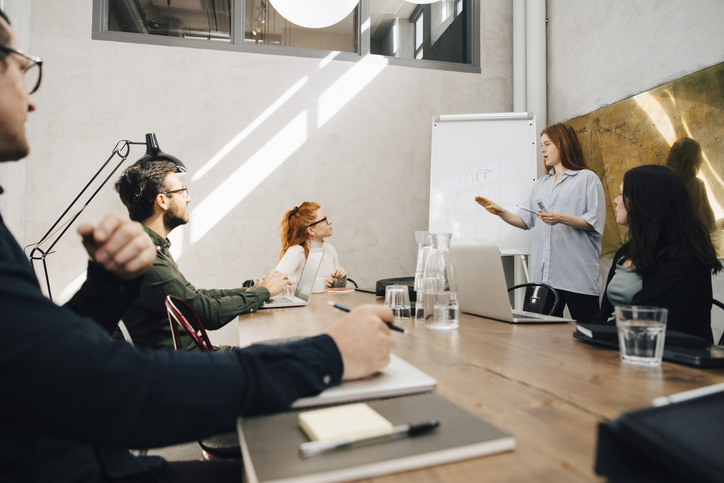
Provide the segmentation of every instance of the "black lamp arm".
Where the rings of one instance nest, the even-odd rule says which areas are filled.
[[[122,140],[117,143],[110,156],[102,165],[85,186],[49,229],[38,242],[29,245],[24,248],[33,247],[28,257],[32,266],[34,260],[42,260],[46,284],[49,298],[52,300],[52,296],[50,288],[50,283],[45,259],[47,255],[51,254],[54,247],[89,204],[108,181],[116,172],[127,158],[130,150],[130,145],[145,145],[145,142],[133,142],[126,140]],[[91,185],[98,177],[115,156],[120,156],[119,162],[91,195],[78,212],[67,222],[62,230],[47,249],[42,250],[39,246],[51,238],[56,228],[66,216]]]

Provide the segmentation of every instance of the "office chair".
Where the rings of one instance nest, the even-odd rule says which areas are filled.
[[[550,315],[552,315],[558,307],[559,303],[559,296],[556,290],[552,287],[546,284],[537,282],[532,282],[516,285],[508,288],[508,292],[522,288],[526,289],[524,304],[522,310],[529,312]]]
[[[190,306],[186,302],[175,296],[167,295],[165,302],[173,337],[174,347],[177,350],[183,349],[181,344],[180,335],[178,327],[182,326],[193,340],[201,351],[213,351],[214,349],[202,324],[198,317]],[[188,320],[187,317],[193,321],[198,328],[198,333]]]
[[[721,302],[715,299],[712,299],[712,302],[713,306],[716,306],[724,310],[724,303]],[[724,332],[723,332],[718,342],[718,345],[724,345]]]
[[[201,351],[213,351],[214,349],[200,320],[193,310],[185,301],[169,294],[164,301],[166,306],[173,337],[175,350],[183,350],[178,327],[183,327],[192,338]],[[232,433],[216,435],[197,441],[202,449],[203,459],[207,460],[237,458],[241,458],[241,451],[236,430]],[[188,319],[192,320],[199,329],[198,333],[191,324]]]

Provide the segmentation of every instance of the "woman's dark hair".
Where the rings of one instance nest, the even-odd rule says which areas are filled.
[[[628,239],[625,245],[626,256],[631,260],[637,273],[645,276],[658,267],[661,263],[674,257],[679,250],[690,247],[695,251],[699,260],[716,273],[723,268],[717,257],[715,249],[709,235],[698,214],[694,212],[688,193],[681,178],[673,168],[657,165],[644,165],[629,170],[624,174],[622,199],[628,214]]]
[[[115,184],[115,189],[119,193],[121,200],[128,210],[130,219],[139,222],[146,220],[154,214],[154,203],[157,195],[166,191],[165,181],[168,174],[176,171],[177,167],[175,163],[168,161],[154,161],[143,164],[133,164],[124,171]]]
[[[547,135],[559,151],[561,163],[566,169],[575,170],[590,169],[586,163],[581,145],[573,127],[567,124],[559,123],[547,127],[540,133]]]

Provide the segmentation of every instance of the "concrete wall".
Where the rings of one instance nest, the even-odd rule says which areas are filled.
[[[724,3],[720,0],[635,0],[631,1],[609,0],[582,2],[578,0],[547,0],[548,118],[550,124],[562,122],[621,100],[724,61]],[[714,308],[713,319],[715,339],[724,331],[724,312]],[[724,276],[713,277],[714,297],[724,301]],[[605,268],[607,273],[608,263],[601,263]]]
[[[190,223],[171,234],[177,261],[190,281],[201,288],[238,287],[245,279],[262,275],[276,266],[279,250],[278,225],[284,211],[306,200],[318,201],[333,222],[334,236],[330,239],[351,277],[364,286],[371,286],[377,279],[414,274],[416,251],[414,231],[428,226],[431,118],[434,114],[512,111],[512,7],[507,0],[481,1],[482,75],[389,66],[375,61],[354,63],[288,57],[142,45],[91,40],[91,2],[84,0],[32,0],[29,49],[44,60],[43,85],[36,95],[37,108],[28,125],[32,151],[27,163],[26,244],[38,239],[122,139],[142,141],[146,132],[156,132],[161,149],[182,159],[192,173],[181,180],[191,188]],[[84,274],[86,256],[72,231],[57,245],[57,252],[48,259],[55,298]],[[108,210],[126,211],[108,184],[79,220],[97,222]],[[264,114],[290,91],[295,92],[270,115]],[[142,147],[133,147],[128,165],[143,154]]]

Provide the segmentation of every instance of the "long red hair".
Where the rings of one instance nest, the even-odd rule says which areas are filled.
[[[561,163],[566,169],[575,170],[590,169],[587,164],[577,135],[573,127],[564,123],[559,123],[547,127],[541,132],[541,136],[545,133],[557,148],[560,154]],[[549,168],[545,165],[547,172]]]
[[[320,205],[315,202],[311,202],[305,201],[300,205],[286,211],[279,226],[279,230],[281,242],[280,260],[289,248],[296,245],[302,245],[306,258],[309,253],[309,247],[306,242],[310,238],[306,230],[315,221],[316,213],[320,208]]]

